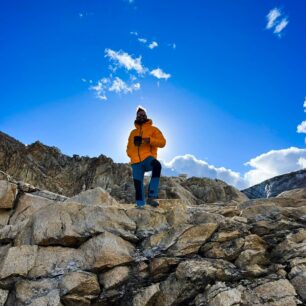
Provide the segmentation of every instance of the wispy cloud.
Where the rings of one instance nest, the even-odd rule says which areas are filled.
[[[91,86],[88,88],[96,92],[96,97],[101,100],[107,100],[106,91],[107,85],[109,82],[110,81],[106,78],[103,78],[99,80],[96,85]]]
[[[136,90],[139,90],[140,88],[140,83],[135,83],[130,86],[127,85],[123,80],[116,76],[108,90],[111,92],[121,93],[128,94],[126,93],[131,93]]]
[[[165,73],[162,69],[158,68],[153,70],[150,73],[150,74],[159,79],[167,79],[171,77],[171,74]]]
[[[273,33],[280,37],[282,32],[287,26],[289,22],[287,17],[282,17],[283,14],[282,13],[279,8],[273,8],[267,15],[266,17],[267,19],[266,29],[274,29]]]
[[[150,43],[148,47],[151,49],[153,49],[157,47],[158,47],[158,43],[156,41],[152,41],[154,42]]]
[[[157,47],[158,47],[158,43],[155,41],[151,41],[150,43],[148,39],[143,37],[139,37],[139,33],[133,31],[129,33],[132,35],[138,37],[137,40],[143,44],[145,44],[149,49],[153,49]]]
[[[147,43],[147,39],[143,38],[138,38],[138,41],[145,44]]]
[[[288,22],[287,18],[283,18],[279,24],[278,23],[274,30],[275,35],[276,34],[280,34],[287,25],[288,25],[289,21]]]
[[[304,121],[302,121],[297,127],[297,133],[306,133],[306,120]],[[306,96],[304,99],[304,105],[303,103],[304,111],[305,113],[306,111]],[[305,138],[305,144],[306,142],[306,136]]]
[[[115,51],[110,49],[106,49],[105,52],[105,57],[109,57],[112,61],[113,60],[115,65],[118,65],[123,67],[127,69],[128,70],[135,70],[138,74],[142,74],[146,72],[146,68],[142,65],[141,60],[141,56],[137,58],[133,58],[132,56],[127,53],[122,51],[123,50],[117,51]]]
[[[267,15],[267,17],[266,15],[268,21],[266,27],[267,29],[271,29],[275,24],[276,23],[276,19],[281,16],[281,13],[279,9],[277,8],[275,8],[271,10],[270,11]]]
[[[107,92],[113,92],[119,94],[128,94],[140,89],[141,87],[140,83],[132,83],[129,85],[121,79],[118,77],[110,77],[106,78],[103,78],[98,81],[96,85],[90,86],[90,89],[96,92],[96,95],[98,99],[103,100],[107,100]]]

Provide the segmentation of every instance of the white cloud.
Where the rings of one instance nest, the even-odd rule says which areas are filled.
[[[288,25],[289,21],[288,22],[287,18],[283,18],[279,24],[278,23],[274,30],[274,33],[279,34],[280,34],[283,29]]]
[[[141,86],[140,83],[133,83],[129,85],[121,79],[118,76],[113,79],[110,77],[106,78],[103,78],[98,81],[96,85],[92,86],[90,86],[90,89],[95,91],[96,93],[97,98],[101,99],[102,100],[107,100],[107,94],[106,96],[107,91],[110,92],[127,94],[140,89]]]
[[[302,121],[297,127],[297,133],[306,133],[306,120],[304,121]],[[306,97],[305,97],[303,106],[304,108],[304,112],[306,112]],[[306,143],[306,136],[305,138],[305,145]]]
[[[217,178],[223,180],[229,184],[239,187],[244,187],[244,183],[241,178],[239,173],[223,167],[217,167],[210,165],[205,161],[197,159],[196,157],[190,154],[186,154],[182,156],[177,156],[173,158],[170,162],[166,162],[162,161],[163,166],[162,170],[164,175],[175,176],[182,173],[187,174],[188,177],[194,176],[201,177]]]
[[[147,39],[143,38],[138,38],[138,41],[145,44],[147,43]]]
[[[279,37],[281,37],[281,32],[285,29],[289,22],[287,17],[282,17],[282,12],[277,8],[273,8],[267,15],[266,17],[267,19],[266,29],[270,29],[275,28],[274,29],[273,33],[277,35]]]
[[[138,36],[138,32],[134,31],[131,31],[130,34],[136,36]]]
[[[267,16],[266,15],[268,21],[266,27],[268,29],[272,28],[275,24],[276,23],[276,19],[281,16],[281,13],[279,9],[277,8],[275,8],[271,10],[270,11]]]
[[[111,92],[121,93],[128,94],[126,93],[131,93],[136,90],[139,90],[140,88],[140,83],[135,83],[130,86],[127,85],[123,80],[116,76],[108,90]]]
[[[108,57],[116,63],[114,64],[116,64],[125,68],[128,70],[133,70],[137,71],[138,74],[142,74],[146,72],[146,68],[142,65],[141,60],[141,56],[137,58],[134,58],[127,53],[122,51],[123,50],[117,51],[116,51],[109,49],[105,49],[105,53],[106,53],[105,57]]]
[[[174,43],[170,43],[166,45],[170,47],[172,47],[170,48],[176,49],[176,44]]]
[[[152,41],[154,42],[150,43],[148,47],[151,49],[153,49],[157,47],[158,47],[158,43],[156,41]]]
[[[150,74],[159,79],[167,79],[171,77],[171,74],[168,74],[162,71],[162,69],[158,68],[153,70],[150,72]]]
[[[301,169],[300,158],[306,158],[306,149],[301,149],[294,147],[290,147],[290,148],[278,150],[272,150],[266,153],[260,155],[252,159],[245,164],[254,168],[256,168],[247,172],[244,176],[245,180],[247,181],[248,185],[253,185],[272,177]]]
[[[297,133],[306,133],[306,121],[304,121],[300,123],[297,127]]]
[[[161,161],[163,166],[162,170],[162,174],[168,176],[176,176],[182,173],[187,174],[188,178],[192,176],[214,178],[220,179],[231,185],[232,185],[239,189],[243,189],[261,182],[272,177],[283,174],[302,169],[306,167],[306,149],[301,149],[294,147],[290,147],[290,148],[278,150],[272,150],[262,154],[252,159],[244,164],[254,168],[243,174],[224,167],[218,167],[209,164],[205,161],[197,159],[196,157],[190,154],[186,154],[182,156],[176,156],[169,162]]]
[[[94,90],[96,93],[97,98],[101,100],[107,100],[106,92],[107,84],[111,81],[107,78],[103,78],[99,80],[96,85],[90,86],[89,89]]]

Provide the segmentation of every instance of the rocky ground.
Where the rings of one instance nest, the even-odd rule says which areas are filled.
[[[306,198],[304,189],[292,190],[275,198],[250,200],[243,194],[222,182],[211,180],[173,180],[167,190],[176,198],[161,199],[159,208],[147,207],[143,210],[136,209],[133,204],[121,203],[101,187],[90,189],[72,197],[56,194],[13,179],[8,174],[0,173],[0,305],[29,305],[34,306],[84,305],[165,306],[184,305],[188,306],[273,305],[306,305]]]

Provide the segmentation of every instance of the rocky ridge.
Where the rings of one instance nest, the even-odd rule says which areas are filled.
[[[184,181],[179,183],[182,189],[179,198],[159,200],[160,208],[147,207],[143,210],[136,209],[133,204],[121,204],[103,188],[98,187],[84,191],[71,197],[56,194],[14,179],[2,172],[0,181],[0,305],[13,306],[69,305],[123,306],[176,306],[277,305],[301,305],[306,303],[306,205],[305,190],[292,191],[276,198],[250,200],[236,190],[235,198],[226,184],[213,181]]]
[[[277,176],[267,180],[243,190],[242,191],[249,199],[264,198],[275,197],[283,192],[299,188],[306,188],[306,168],[301,170]]]
[[[38,141],[30,145],[25,145],[15,139],[4,133],[0,132],[0,170],[19,181],[34,185],[36,189],[47,190],[64,196],[71,197],[85,190],[100,187],[107,191],[111,196],[121,203],[132,203],[135,199],[135,190],[132,175],[132,170],[130,165],[122,163],[114,163],[111,158],[102,155],[93,158],[75,155],[72,157],[62,154],[58,148],[44,145]],[[185,199],[192,203],[203,203],[221,201],[239,200],[246,197],[235,188],[226,184],[220,180],[212,180],[204,178],[162,177],[160,181],[159,196],[165,199]],[[148,189],[149,178],[145,176],[145,188]]]

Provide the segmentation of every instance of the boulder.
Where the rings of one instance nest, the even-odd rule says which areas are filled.
[[[90,239],[81,245],[79,249],[83,251],[87,260],[87,261],[90,266],[90,271],[97,272],[112,268],[116,266],[129,263],[133,261],[133,255],[135,247],[130,243],[119,237],[109,232],[105,232]]]

